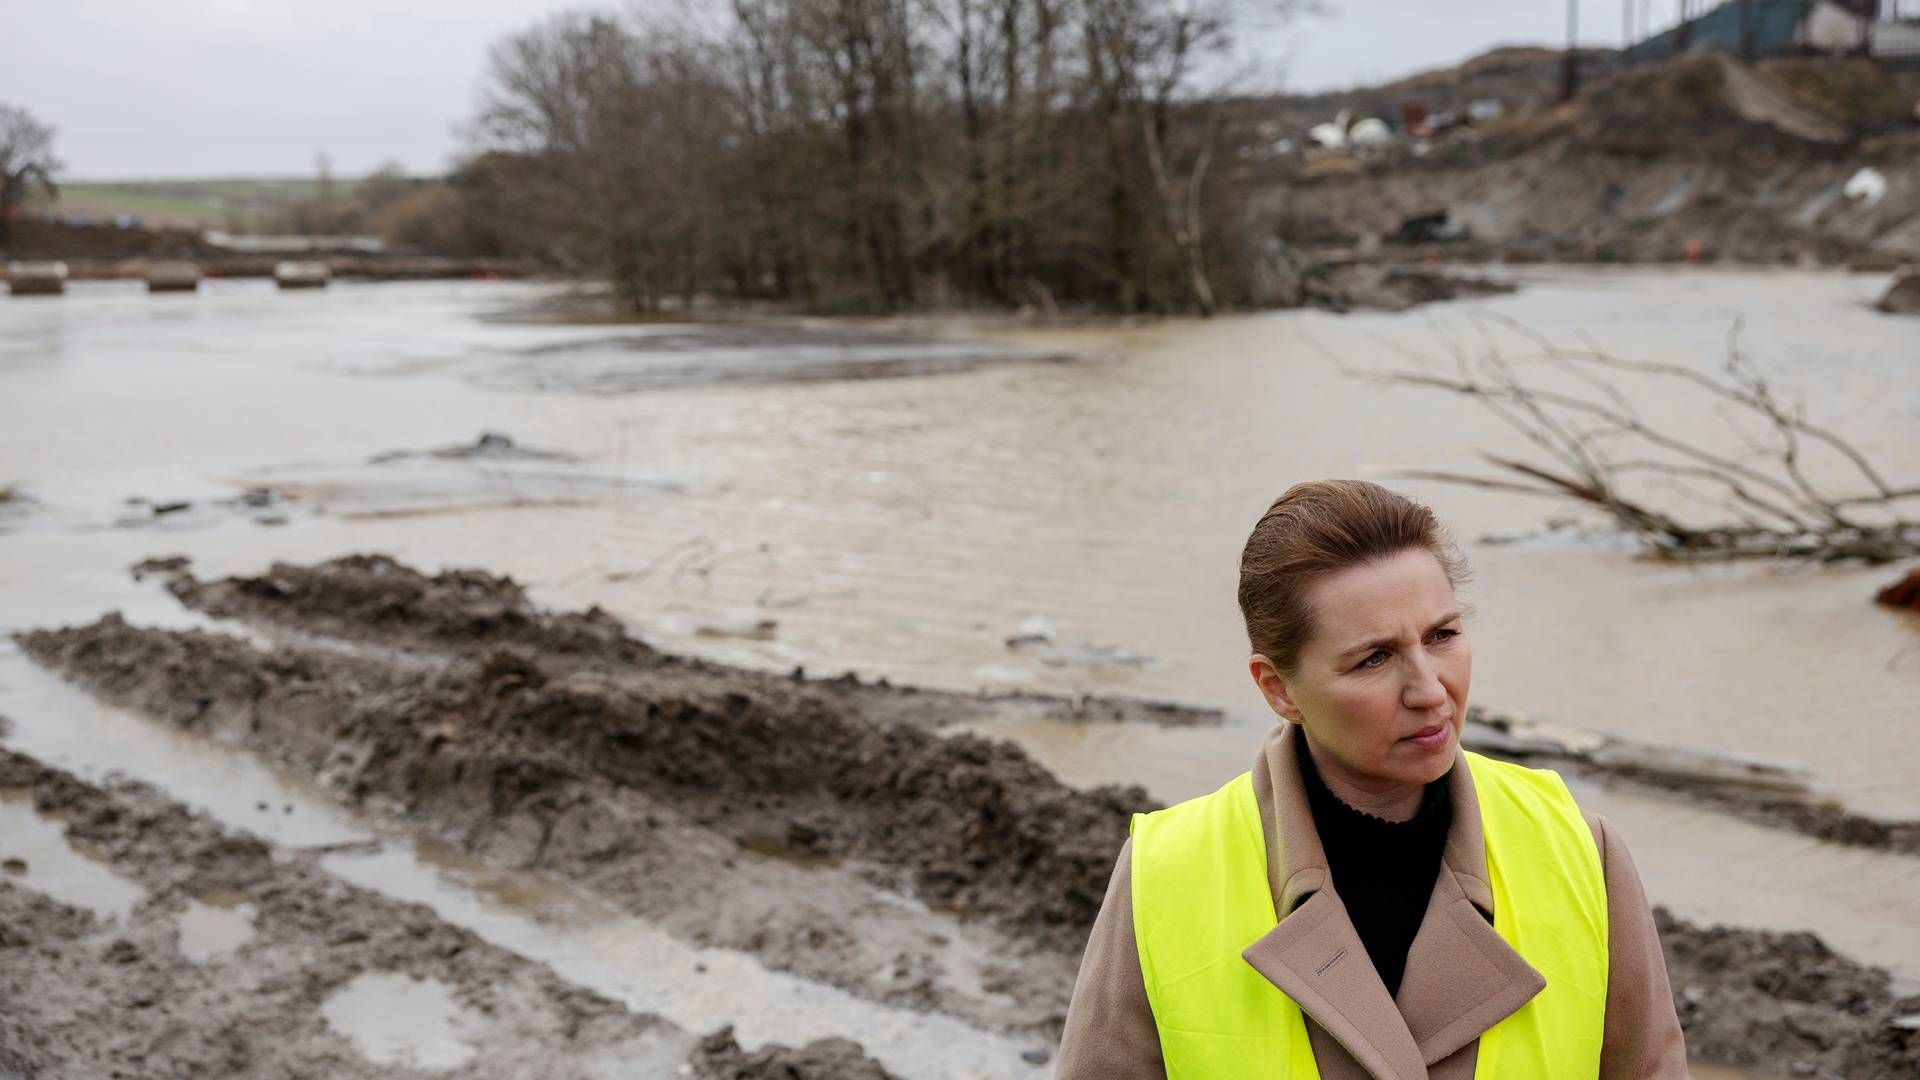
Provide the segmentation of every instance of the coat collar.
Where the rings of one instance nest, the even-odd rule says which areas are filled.
[[[1459,749],[1449,776],[1452,818],[1427,912],[1410,948],[1400,991],[1391,997],[1373,967],[1332,882],[1324,850],[1314,825],[1293,742],[1303,736],[1295,724],[1281,723],[1268,736],[1254,765],[1253,783],[1266,832],[1269,880],[1279,924],[1242,951],[1246,961],[1295,1002],[1378,1080],[1412,1080],[1427,1077],[1427,1067],[1466,1046],[1544,989],[1545,979],[1502,939],[1492,927],[1493,899],[1487,876],[1481,817],[1469,766]]]

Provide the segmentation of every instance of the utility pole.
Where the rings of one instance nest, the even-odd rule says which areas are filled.
[[[1576,45],[1578,33],[1578,0],[1568,0],[1568,28],[1567,49],[1564,58],[1561,97],[1562,102],[1571,100],[1577,91],[1579,79]]]
[[[1740,0],[1740,19],[1741,53],[1745,60],[1753,61],[1755,54],[1752,0]]]

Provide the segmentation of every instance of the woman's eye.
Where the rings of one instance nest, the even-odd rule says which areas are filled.
[[[1461,631],[1450,629],[1443,629],[1435,632],[1444,641],[1458,636]]]
[[[1377,650],[1361,662],[1358,666],[1364,668],[1378,667],[1380,665],[1374,662],[1375,658],[1384,659],[1388,654],[1383,650]]]

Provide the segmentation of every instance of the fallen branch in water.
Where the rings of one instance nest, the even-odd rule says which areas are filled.
[[[1920,485],[1895,486],[1845,437],[1808,419],[1803,403],[1784,399],[1741,351],[1737,320],[1728,334],[1726,359],[1719,374],[1670,363],[1626,360],[1593,347],[1565,348],[1502,316],[1482,317],[1514,333],[1530,347],[1525,355],[1508,356],[1481,325],[1484,347],[1475,357],[1442,336],[1454,361],[1452,374],[1426,370],[1364,371],[1331,359],[1348,375],[1389,383],[1426,387],[1471,397],[1539,449],[1545,460],[1530,461],[1488,452],[1480,456],[1501,471],[1491,476],[1430,469],[1387,470],[1394,477],[1440,481],[1560,499],[1597,507],[1663,557],[1678,559],[1792,558],[1883,562],[1920,554],[1920,521],[1903,516],[1895,505],[1920,498]],[[1701,440],[1653,425],[1610,377],[1617,373],[1692,389],[1715,399],[1750,453],[1733,457]],[[1824,489],[1808,475],[1809,451],[1836,456],[1864,482],[1865,491],[1841,495]],[[1657,483],[1726,516],[1700,524],[1652,504],[1641,489]],[[1565,377],[1559,386],[1521,376],[1521,365],[1544,365]],[[1763,436],[1753,437],[1725,413],[1727,406],[1750,423],[1760,420]],[[1418,362],[1428,359],[1396,348]]]

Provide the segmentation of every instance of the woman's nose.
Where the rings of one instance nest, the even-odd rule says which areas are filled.
[[[1449,701],[1446,689],[1438,677],[1437,668],[1429,658],[1417,657],[1413,661],[1413,669],[1402,696],[1403,703],[1410,709],[1426,709],[1439,707]]]

